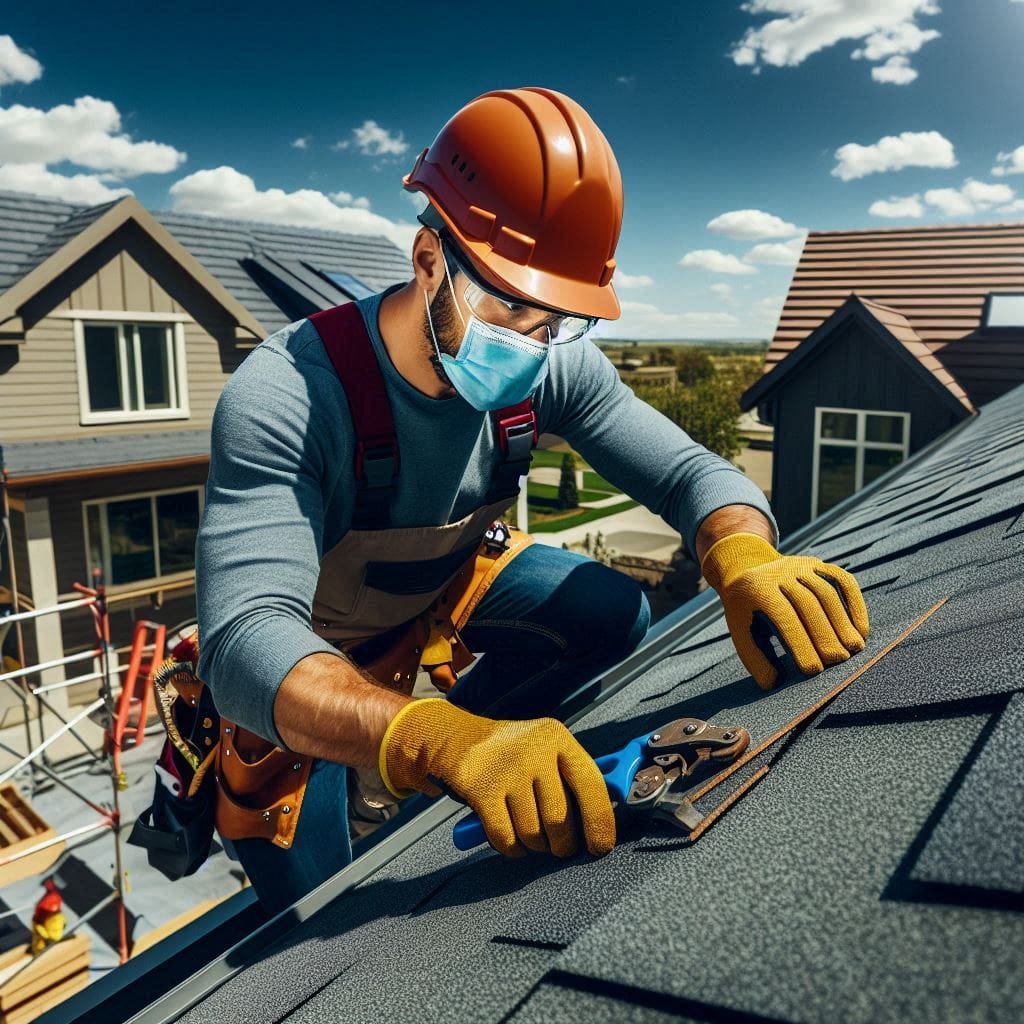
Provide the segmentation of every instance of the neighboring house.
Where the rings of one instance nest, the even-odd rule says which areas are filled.
[[[764,376],[742,396],[742,409],[757,408],[761,420],[774,426],[772,505],[784,535],[832,507],[979,408],[1024,381],[1024,223],[845,232],[812,232],[808,237],[766,358]]]
[[[618,846],[606,857],[506,859],[486,848],[460,853],[451,830],[466,808],[443,797],[408,821],[409,803],[369,850],[317,890],[259,928],[253,890],[245,890],[51,1012],[47,1024],[238,1021],[284,1024],[427,1021],[532,1024],[567,1022],[805,1022],[1017,1022],[1024,1020],[1021,951],[1024,946],[1024,803],[1021,784],[1024,624],[1024,391],[1023,387],[992,402],[887,475],[782,544],[788,554],[813,554],[855,572],[870,610],[871,631],[865,650],[811,678],[795,676],[768,692],[759,690],[735,652],[718,597],[708,591],[664,620],[641,647],[568,706],[576,736],[593,756],[606,754],[680,716],[747,728],[750,760],[692,802],[697,812],[717,819],[699,838],[661,824],[619,821]],[[703,785],[714,768],[707,765],[688,781]]]
[[[0,192],[0,443],[7,470],[18,590],[40,608],[72,595],[75,581],[88,582],[92,566],[101,567],[111,600],[114,644],[128,643],[136,616],[172,624],[194,615],[194,548],[208,466],[211,416],[224,384],[248,352],[268,335],[295,320],[409,278],[410,260],[387,239],[146,209],[132,196],[88,208],[11,192]],[[50,624],[27,632],[30,659],[55,657],[91,645],[92,623],[85,614],[64,619],[64,636]],[[6,548],[0,555],[0,586],[11,584]]]

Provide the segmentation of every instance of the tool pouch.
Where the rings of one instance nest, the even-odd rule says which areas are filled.
[[[193,634],[174,648],[171,654],[152,675],[156,702],[167,736],[154,769],[156,775],[153,801],[136,820],[128,842],[146,849],[149,863],[172,881],[194,873],[208,856],[214,831],[215,783],[210,769],[215,759],[219,720],[209,692],[195,674],[198,651],[197,633]]]

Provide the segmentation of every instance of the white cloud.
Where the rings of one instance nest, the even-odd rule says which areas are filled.
[[[308,148],[309,136],[304,137],[299,137],[295,139],[290,143],[291,147],[304,150]]]
[[[896,55],[891,57],[883,64],[872,68],[872,78],[877,82],[899,85],[905,85],[914,81],[918,76],[918,72],[910,66],[908,57]]]
[[[176,170],[188,157],[172,146],[152,141],[134,142],[126,135],[120,133],[121,117],[114,103],[87,96],[76,98],[73,105],[62,104],[46,110],[16,104],[8,108],[0,108],[0,163],[51,164],[66,160],[84,167],[122,177],[129,177],[147,173],[164,173]]]
[[[753,263],[787,266],[794,266],[799,259],[803,248],[804,236],[802,235],[789,241],[781,243],[760,243],[752,247],[743,257],[746,262]]]
[[[369,199],[364,196],[356,198],[353,194],[343,190],[332,193],[328,193],[328,197],[334,202],[344,206],[351,206],[361,209],[369,209],[371,204]]]
[[[338,206],[327,194],[311,189],[300,189],[290,193],[278,188],[258,191],[252,178],[227,165],[212,169],[200,170],[179,180],[169,190],[175,210],[243,219],[328,229],[357,234],[385,235],[408,254],[418,226],[405,222],[394,222],[358,206]]]
[[[101,179],[102,175],[86,174],[63,175],[51,171],[42,164],[34,163],[1,163],[0,168],[0,189],[23,192],[61,200],[71,203],[96,204],[105,202],[133,193],[129,188],[109,188]]]
[[[602,325],[600,336],[611,336],[619,338],[658,339],[668,339],[685,336],[696,330],[711,332],[712,336],[733,333],[740,321],[734,314],[721,311],[691,311],[680,313],[667,312],[650,303],[622,301],[622,315],[619,320]]]
[[[1024,198],[1018,198],[1005,205],[998,207],[998,212],[1005,213],[1015,213],[1024,212]]]
[[[946,188],[927,190],[924,194],[924,199],[927,204],[938,209],[950,217],[971,215],[987,211],[1002,204],[1009,204],[1014,199],[1015,191],[1007,185],[981,182],[973,179],[967,179],[960,189]]]
[[[631,275],[617,269],[613,277],[613,281],[616,286],[627,289],[632,288],[643,288],[652,286],[655,282],[650,276],[644,275]]]
[[[957,165],[953,144],[937,131],[903,132],[896,136],[885,136],[876,143],[867,146],[850,142],[838,148],[834,155],[838,162],[831,173],[844,181],[856,179],[875,173],[897,170],[907,167],[951,168]]]
[[[850,56],[876,63],[918,52],[924,44],[940,36],[939,32],[931,28],[923,29],[916,23],[919,16],[939,14],[940,8],[934,0],[779,0],[748,0],[741,8],[751,15],[777,15],[757,27],[750,27],[729,53],[735,64],[750,67],[756,72],[765,64],[777,67],[796,67],[809,57],[844,40],[855,40],[863,42]],[[916,75],[907,62],[894,68],[889,63],[873,70],[875,81],[902,84],[911,80],[906,74]]]
[[[755,304],[754,311],[755,318],[760,322],[777,323],[784,303],[784,296],[778,296],[770,296],[762,298]]]
[[[997,165],[993,167],[991,173],[995,176],[1000,177],[1011,174],[1024,174],[1024,144],[1008,152],[1000,152],[997,156]]]
[[[887,199],[877,200],[870,205],[868,212],[874,216],[892,218],[919,218],[923,215],[924,209],[919,194],[901,197],[897,196],[891,196]]]
[[[714,233],[721,234],[733,239],[744,240],[756,240],[791,236],[801,231],[797,226],[774,215],[757,209],[743,209],[725,212],[708,222],[707,229]]]
[[[631,85],[635,80],[635,75],[619,75],[616,79],[616,83],[624,85]]]
[[[30,83],[39,79],[42,75],[43,68],[39,61],[31,55],[20,49],[10,35],[1,35],[0,40],[0,87],[16,82]]]
[[[347,150],[351,145],[351,140],[339,140],[332,144],[331,149],[335,151],[340,151]]]
[[[735,300],[731,284],[725,282],[715,283],[710,285],[710,291],[721,301],[727,304],[733,304]]]
[[[710,272],[736,275],[757,273],[756,269],[744,263],[735,255],[727,254],[715,249],[702,249],[692,251],[684,255],[679,261],[679,265],[685,268],[693,268],[705,270]]]
[[[424,193],[416,191],[408,191],[403,188],[400,193],[404,198],[416,211],[417,215],[422,212],[429,203]]]
[[[355,141],[363,155],[373,156],[392,155],[398,156],[405,153],[410,146],[405,140],[402,132],[392,133],[379,125],[376,121],[367,119],[360,127],[353,129],[353,134]]]

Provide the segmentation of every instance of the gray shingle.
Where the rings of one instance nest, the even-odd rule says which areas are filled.
[[[1024,635],[1021,480],[1014,470],[1024,459],[1024,387],[988,405],[975,420],[919,461],[911,461],[803,549],[847,560],[862,581],[873,624],[868,649],[810,679],[799,678],[762,694],[732,651],[721,618],[670,639],[669,652],[577,722],[576,735],[594,755],[613,750],[635,735],[684,714],[747,727],[756,744],[859,669],[861,675],[783,751],[774,746],[699,803],[708,811],[765,763],[771,770],[698,841],[664,830],[622,825],[619,844],[606,858],[504,860],[488,849],[462,854],[452,847],[450,819],[293,929],[278,926],[227,981],[180,1018],[187,1021],[436,1021],[636,1020],[856,1022],[1014,1022],[1024,1019],[1024,994],[1019,983],[1024,927],[1021,899],[1024,821],[1020,782]],[[875,657],[943,598],[944,604],[883,658]]]
[[[342,270],[359,278],[376,291],[409,279],[412,273],[409,258],[389,240],[380,236],[363,236],[313,228],[295,227],[170,211],[153,211],[153,216],[265,326],[269,335],[295,319],[290,310],[282,308],[245,268],[241,261],[263,253],[304,260],[326,269]],[[0,292],[9,288],[120,200],[92,206],[65,203],[21,193],[0,190]]]
[[[153,462],[210,455],[210,429],[130,434],[108,435],[71,440],[15,443],[1,446],[3,461],[12,479],[27,476],[124,465],[139,462]]]

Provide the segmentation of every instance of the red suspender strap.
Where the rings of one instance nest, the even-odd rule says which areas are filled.
[[[399,449],[390,404],[386,393],[384,380],[362,316],[356,304],[351,302],[312,314],[309,319],[317,331],[345,391],[353,422],[356,440],[354,472],[357,480],[370,488],[389,487],[399,470]]]
[[[529,456],[529,452],[537,445],[538,435],[536,415],[532,407],[532,399],[528,398],[516,405],[497,410],[493,414],[497,427],[502,453],[506,460],[517,461]]]

